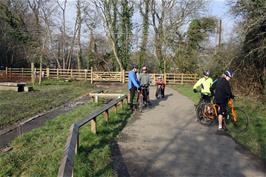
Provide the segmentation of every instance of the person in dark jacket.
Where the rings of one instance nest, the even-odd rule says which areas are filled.
[[[229,100],[229,99],[234,98],[229,81],[233,76],[233,72],[229,70],[226,70],[222,77],[214,81],[214,82],[211,88],[211,91],[214,96],[214,103],[216,103],[220,108],[218,111],[218,122],[219,120],[218,130],[223,130],[222,127],[222,121],[224,116],[225,118],[226,114],[226,107]]]

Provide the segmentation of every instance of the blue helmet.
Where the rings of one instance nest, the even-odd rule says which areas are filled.
[[[210,71],[209,70],[205,70],[204,72],[203,70],[203,75],[206,76],[208,76],[209,78],[210,74]]]
[[[231,78],[232,78],[234,73],[230,70],[226,70],[224,73],[225,75]]]

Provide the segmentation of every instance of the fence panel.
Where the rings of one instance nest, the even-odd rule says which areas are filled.
[[[123,83],[128,82],[128,75],[129,71],[113,72],[94,71],[85,69],[58,69],[42,68],[42,72],[40,72],[40,68],[34,68],[34,75],[37,82],[41,73],[42,78],[61,79],[81,80],[98,81],[122,82]],[[172,73],[171,73],[150,73],[151,84],[154,85],[159,76],[164,80],[166,84],[172,85],[181,84],[191,84],[196,82],[198,78],[197,74]],[[0,81],[30,81],[32,74],[31,68],[6,68],[6,70],[0,70]]]
[[[93,81],[115,81],[122,82],[122,73],[120,72],[93,72]]]

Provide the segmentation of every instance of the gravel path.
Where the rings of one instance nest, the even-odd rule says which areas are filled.
[[[153,107],[145,110],[143,113],[136,113],[123,130],[120,136],[113,146],[113,166],[118,172],[119,176],[146,177],[165,177],[169,176],[184,177],[266,177],[265,164],[236,143],[233,139],[225,135],[217,135],[215,127],[205,127],[194,121],[195,117],[195,113],[193,103],[187,98],[172,89],[168,88],[166,92],[167,96],[164,100],[157,101],[154,97],[155,88],[151,88],[151,98],[153,101]]]

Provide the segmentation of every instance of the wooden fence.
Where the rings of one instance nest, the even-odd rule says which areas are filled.
[[[63,158],[62,158],[58,173],[58,177],[69,177],[73,176],[74,162],[74,158],[76,153],[78,153],[79,141],[79,129],[83,126],[91,122],[91,130],[95,135],[97,131],[97,122],[96,120],[99,115],[104,114],[104,118],[107,123],[109,119],[109,111],[113,106],[115,109],[116,114],[117,112],[117,107],[119,104],[123,107],[123,101],[127,99],[127,95],[125,95],[121,97],[115,100],[114,100],[108,104],[94,112],[86,118],[78,122],[73,124],[70,129],[70,131],[65,148]]]
[[[55,79],[79,80],[87,80],[91,82],[91,83],[100,81],[113,82],[119,82],[124,83],[128,81],[128,71],[115,72],[95,71],[94,72],[93,68],[89,69],[55,69],[45,68],[40,72],[40,68],[31,68],[8,68],[0,71],[0,81],[37,81],[41,74],[42,78]],[[169,85],[184,84],[191,84],[196,82],[198,78],[197,74],[173,73],[165,73],[161,74],[155,73],[150,73],[150,76],[152,84],[155,84],[156,79],[161,76],[165,82]]]

